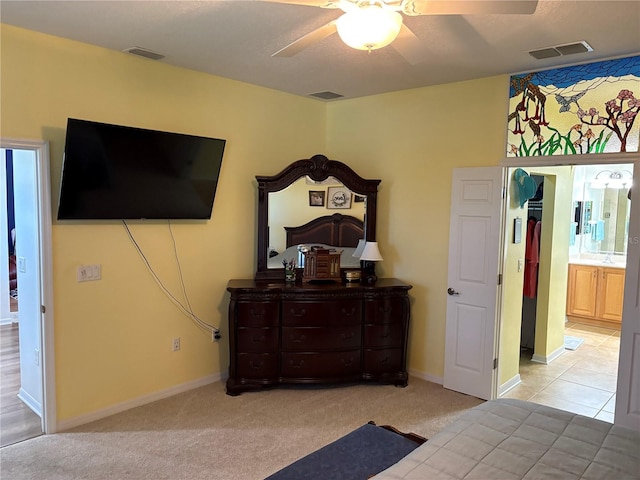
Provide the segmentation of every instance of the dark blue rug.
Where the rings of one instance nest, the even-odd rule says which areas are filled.
[[[365,480],[391,466],[419,446],[419,442],[410,439],[379,426],[369,423],[293,463],[264,480]]]

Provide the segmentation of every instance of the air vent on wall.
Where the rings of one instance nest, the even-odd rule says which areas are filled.
[[[343,95],[328,91],[323,91],[325,92],[320,92],[309,94],[309,96],[327,100],[339,98],[343,97]]]
[[[542,49],[530,51],[529,54],[537,59],[543,59],[566,55],[590,52],[594,49],[585,41],[581,41],[575,43],[559,45]]]
[[[140,56],[150,59],[155,60],[159,60],[166,57],[163,55],[144,48],[138,47],[132,47],[124,50],[125,52]]]

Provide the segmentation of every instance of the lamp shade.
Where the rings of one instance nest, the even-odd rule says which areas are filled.
[[[366,243],[364,239],[359,239],[358,242],[357,246],[352,255],[353,257],[360,258],[364,249]]]
[[[402,16],[397,12],[384,9],[376,5],[362,7],[350,12],[343,14],[336,22],[337,31],[343,42],[354,49],[365,50],[372,50],[381,48],[390,44],[398,36],[402,23]]]
[[[364,249],[360,258],[361,261],[382,261],[383,259],[378,248],[377,242],[366,242]]]

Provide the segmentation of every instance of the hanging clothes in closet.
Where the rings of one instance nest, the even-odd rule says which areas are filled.
[[[523,295],[530,298],[536,298],[537,294],[538,274],[539,259],[540,239],[542,222],[531,215],[527,223],[527,230],[525,250],[525,260],[524,283]]]

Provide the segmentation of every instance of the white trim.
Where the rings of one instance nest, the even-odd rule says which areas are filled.
[[[535,354],[533,354],[531,361],[533,362],[545,364],[547,365],[563,354],[564,354],[566,350],[564,345],[563,345],[547,356],[543,356]]]
[[[37,415],[42,419],[42,405],[34,398],[27,392],[20,387],[17,397]]]
[[[55,433],[57,420],[56,401],[55,374],[53,299],[52,228],[49,159],[49,151],[48,142],[41,140],[35,140],[4,138],[0,138],[0,147],[7,149],[30,150],[35,152],[38,189],[38,206],[40,238],[40,255],[41,301],[47,310],[41,317],[42,350],[43,366],[42,370],[43,382],[43,407],[42,423],[44,433]]]
[[[12,324],[19,323],[19,312],[10,312],[8,317],[0,319],[0,325],[8,325]]]
[[[441,385],[443,384],[443,377],[439,376],[435,376],[430,374],[428,374],[411,369],[408,370],[409,375],[434,383]]]
[[[500,397],[521,383],[522,383],[520,374],[518,373],[513,377],[509,380],[500,386],[498,390],[498,397]]]
[[[522,167],[543,166],[547,167],[552,166],[580,165],[603,164],[634,163],[640,154],[640,152],[611,152],[613,153],[595,154],[558,155],[544,156],[520,157],[506,157],[499,164],[504,167]]]
[[[106,408],[58,422],[58,430],[63,431],[123,412],[131,409],[137,407],[173,396],[177,394],[181,393],[214,383],[222,380],[222,374],[214,374],[189,382],[172,386],[166,389],[162,390],[106,407]]]

